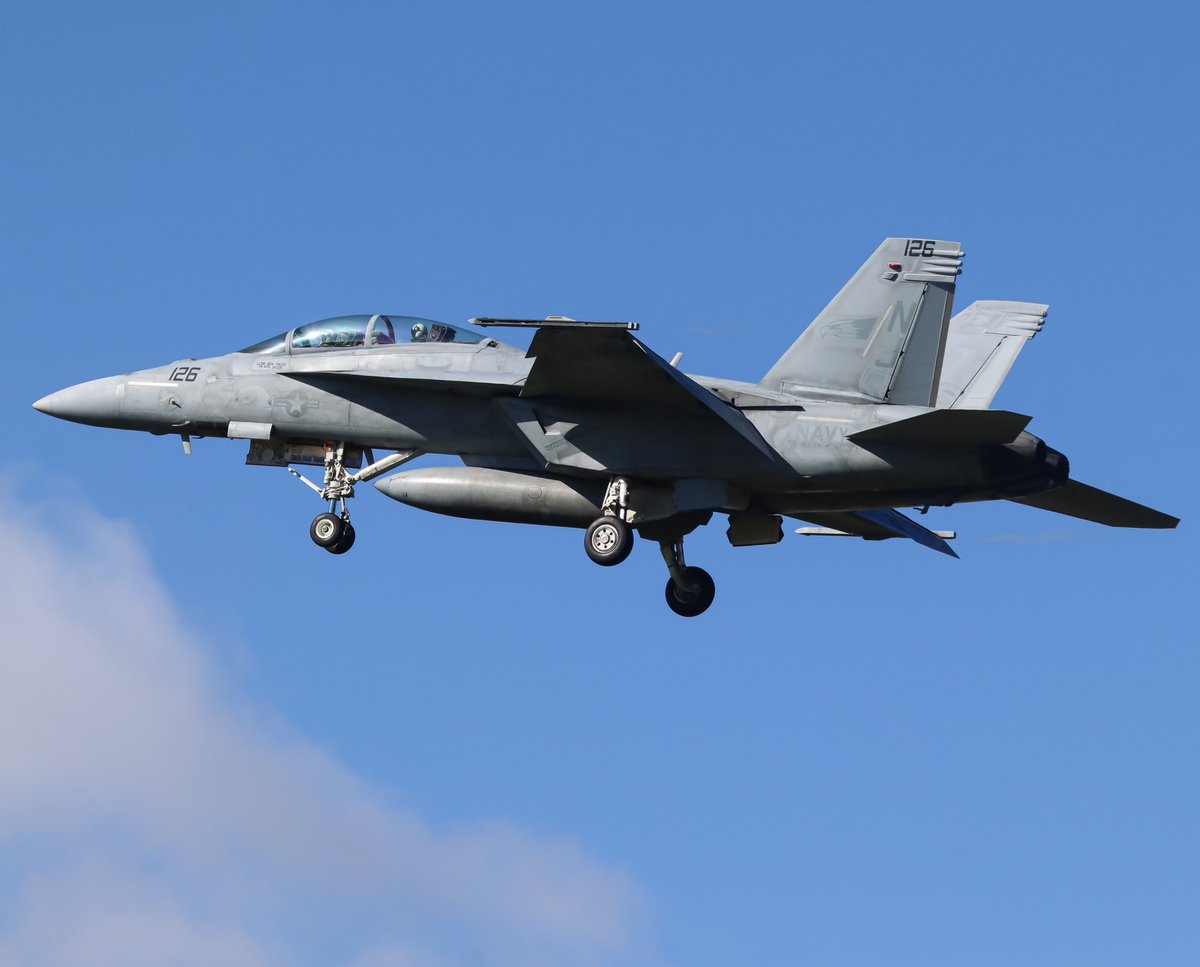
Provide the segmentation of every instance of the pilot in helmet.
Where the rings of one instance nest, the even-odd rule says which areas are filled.
[[[428,337],[424,323],[418,322],[411,327],[411,342],[425,342]]]

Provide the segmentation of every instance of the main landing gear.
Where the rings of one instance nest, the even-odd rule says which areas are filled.
[[[603,514],[588,527],[584,540],[585,552],[592,561],[602,566],[615,566],[628,558],[634,544],[634,536],[630,521],[633,515],[628,506],[628,482],[622,478],[616,478],[610,483],[602,506]],[[665,591],[668,606],[677,614],[686,617],[695,617],[707,610],[715,598],[715,583],[709,574],[701,568],[687,566],[684,559],[683,534],[673,528],[676,536],[658,541],[670,575]],[[696,526],[693,522],[684,532]]]
[[[617,517],[602,517],[590,524],[585,537],[585,551],[593,562],[602,566],[615,566],[627,559],[632,550],[634,539],[632,530],[625,521]]]
[[[319,487],[290,466],[287,470],[329,504],[329,511],[318,515],[311,523],[309,532],[313,543],[332,554],[339,555],[348,552],[355,542],[356,532],[350,520],[347,500],[353,497],[355,484],[372,479],[419,455],[419,450],[399,451],[375,462],[372,451],[366,450],[369,465],[355,474],[349,473],[343,463],[346,447],[344,442],[325,444],[324,473],[323,487]]]
[[[715,583],[711,576],[702,568],[686,565],[683,550],[683,538],[676,541],[660,541],[660,549],[670,574],[665,590],[666,601],[671,610],[682,617],[695,617],[706,611],[715,599]]]
[[[629,487],[625,478],[614,478],[609,484],[601,507],[603,516],[594,521],[588,528],[585,535],[585,552],[594,563],[603,566],[615,566],[627,559],[633,547],[633,533],[629,523],[633,515],[628,506]]]

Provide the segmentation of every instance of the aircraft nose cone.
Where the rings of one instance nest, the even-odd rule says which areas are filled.
[[[118,405],[117,388],[121,381],[121,377],[110,377],[80,384],[66,388],[36,401],[32,406],[40,412],[69,421],[94,425],[102,425],[116,417]]]

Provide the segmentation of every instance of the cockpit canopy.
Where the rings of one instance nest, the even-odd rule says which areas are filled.
[[[248,347],[239,352],[261,354],[323,349],[370,348],[415,343],[441,343],[478,344],[484,341],[484,336],[453,325],[419,317],[375,314],[342,316],[310,323]]]

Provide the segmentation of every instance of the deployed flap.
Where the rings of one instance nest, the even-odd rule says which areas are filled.
[[[1177,526],[1179,519],[1077,481],[1071,480],[1058,488],[1028,497],[1013,498],[1013,502],[1114,527],[1171,529]]]
[[[989,301],[974,303],[950,320],[945,356],[937,400],[937,407],[963,409],[986,409],[991,403],[1022,349],[1043,327],[1048,310],[1045,304]]]
[[[889,509],[817,513],[805,513],[801,515],[790,515],[824,527],[830,527],[847,534],[863,537],[868,540],[881,540],[899,537],[911,539],[924,546],[956,558],[957,554],[943,538],[895,510]]]
[[[628,332],[617,329],[575,329],[565,328],[540,328],[527,354],[535,359],[521,393],[522,398],[553,397],[569,400],[602,401],[617,406],[652,406],[713,415],[718,432],[733,431],[765,458],[775,461],[778,457],[746,417],[670,365]]]
[[[961,271],[963,253],[958,242],[888,238],[883,243],[760,382],[766,387],[783,390],[824,390],[832,397],[924,406],[932,406],[936,398],[956,278]]]
[[[1006,411],[976,410],[932,410],[919,415],[883,424],[850,434],[846,438],[857,444],[893,444],[938,446],[943,445],[968,445],[1005,444],[1013,441],[1030,421],[1031,417]]]

